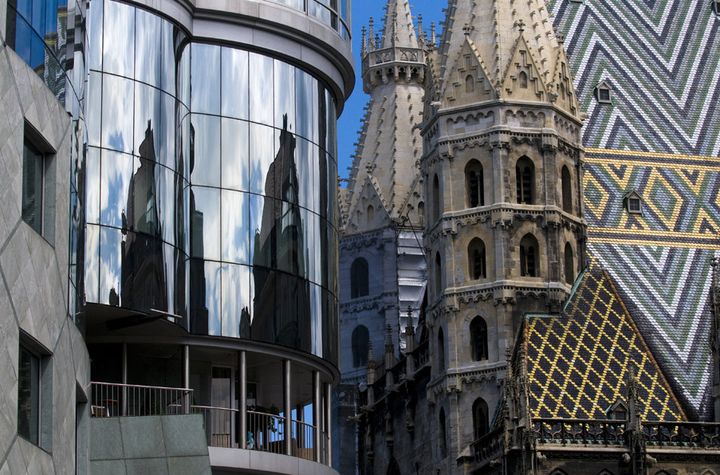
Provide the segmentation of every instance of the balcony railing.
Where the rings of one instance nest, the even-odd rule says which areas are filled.
[[[502,436],[503,432],[502,428],[500,427],[487,434],[486,434],[477,440],[472,444],[472,449],[475,460],[481,461],[482,460],[489,460],[495,458],[501,454],[503,450],[503,440]]]
[[[668,446],[694,448],[715,449],[720,448],[720,424],[712,423],[686,422],[642,422],[642,430],[647,446]]]
[[[91,387],[91,402],[92,416],[100,417],[176,415],[189,413],[189,405],[192,398],[193,389],[107,383],[92,382]]]
[[[540,443],[580,444],[589,445],[624,445],[627,429],[625,420],[596,420],[574,419],[538,419],[533,421],[533,428]]]

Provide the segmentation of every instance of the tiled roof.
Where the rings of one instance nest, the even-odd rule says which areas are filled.
[[[645,420],[673,421],[687,419],[681,406],[630,316],[610,277],[597,263],[593,263],[578,279],[581,279],[562,316],[556,317],[527,317],[524,333],[525,364],[527,368],[530,411],[533,418],[578,418],[582,419],[605,418],[611,405],[627,396],[627,384],[632,370],[637,382],[641,416]]]

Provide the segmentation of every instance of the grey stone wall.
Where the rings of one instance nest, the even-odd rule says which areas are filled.
[[[170,474],[175,475],[211,475],[211,470],[206,437],[201,414],[164,416],[109,418],[92,418],[91,423],[91,435],[92,445],[90,458],[91,473],[110,475],[151,474],[156,475]]]
[[[76,451],[76,410],[81,411],[79,440],[86,440],[82,432],[88,428],[83,416],[90,408],[79,400],[86,400],[89,386],[89,358],[82,336],[68,314],[68,227],[71,119],[64,109],[35,73],[3,42],[0,54],[0,204],[0,360],[0,474],[64,474],[87,473],[87,444],[81,444],[81,449]],[[21,209],[23,139],[25,122],[31,125],[57,153],[50,159],[55,178],[46,190],[56,207],[45,216],[52,221],[45,226],[55,231],[44,238],[22,220]],[[44,397],[41,406],[41,448],[17,435],[19,342],[23,333],[49,354],[45,359],[42,380]],[[3,1],[0,25],[4,28],[5,5]]]

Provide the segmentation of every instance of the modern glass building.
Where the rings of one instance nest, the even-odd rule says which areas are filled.
[[[349,40],[349,1],[239,1],[220,3],[202,0],[187,1],[131,2],[92,0],[87,15],[88,30],[86,102],[87,138],[82,176],[84,187],[84,215],[80,239],[80,315],[92,361],[92,379],[97,383],[94,403],[104,413],[120,415],[147,408],[131,396],[141,386],[188,389],[191,395],[176,403],[204,415],[212,465],[213,447],[273,452],[330,464],[330,388],[337,379],[337,199],[336,119],[354,83]],[[242,469],[242,457],[233,468]]]

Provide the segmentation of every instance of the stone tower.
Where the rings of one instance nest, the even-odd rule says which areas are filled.
[[[391,328],[391,340],[397,352],[404,350],[406,326],[416,325],[424,292],[426,263],[422,245],[424,206],[419,164],[422,153],[422,140],[419,127],[422,122],[425,73],[425,37],[416,33],[408,0],[388,0],[382,29],[377,30],[371,18],[368,29],[363,29],[362,54],[362,73],[365,92],[370,95],[347,185],[341,192],[342,225],[340,243],[340,365],[342,384],[338,390],[338,446],[334,453],[349,458],[338,465],[342,473],[353,473],[355,460],[355,427],[342,419],[355,413],[354,398],[358,384],[366,380],[369,346],[376,348],[376,356],[382,356],[387,327]]]
[[[530,0],[521,4],[514,0],[450,0],[439,53],[431,57],[422,134],[425,148],[421,166],[426,192],[425,245],[428,256],[428,322],[433,371],[428,393],[441,442],[434,460],[446,460],[448,472],[453,472],[456,459],[472,442],[488,430],[501,397],[507,352],[514,344],[523,315],[558,313],[584,263],[585,226],[582,215],[582,119],[562,41],[554,32],[544,0]]]

